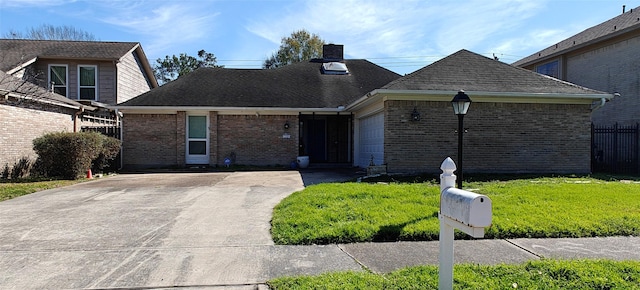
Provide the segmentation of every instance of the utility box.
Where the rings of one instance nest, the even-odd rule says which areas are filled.
[[[487,196],[451,187],[444,190],[441,195],[441,207],[440,212],[442,216],[452,219],[472,228],[485,228],[491,226],[492,220],[492,202]]]

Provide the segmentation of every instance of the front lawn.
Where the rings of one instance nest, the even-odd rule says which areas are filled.
[[[437,216],[439,205],[439,185],[432,183],[392,183],[388,184],[350,183],[330,183],[310,186],[285,198],[274,210],[272,222],[272,236],[276,244],[317,244],[409,240],[438,240],[439,224]],[[640,235],[640,183],[613,181],[604,181],[593,178],[566,178],[557,177],[499,181],[466,183],[464,188],[489,196],[493,204],[493,225],[486,230],[485,238],[507,238],[584,237],[630,235]],[[456,232],[456,239],[467,238],[464,234]]]
[[[2,201],[28,194],[38,191],[71,185],[80,182],[84,180],[46,180],[42,181],[34,180],[21,180],[17,181],[3,180],[0,184],[0,201]]]
[[[474,265],[454,265],[454,289],[640,289],[640,261],[627,261],[621,262],[602,260],[539,260],[517,265],[500,265],[496,266]],[[329,273],[316,276],[285,277],[272,280],[267,283],[273,289],[346,289],[438,289],[438,266],[419,266],[398,270],[388,274],[376,274],[368,272],[349,272]]]

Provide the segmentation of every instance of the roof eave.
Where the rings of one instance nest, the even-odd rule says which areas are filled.
[[[37,60],[37,56],[33,58],[19,64],[15,67],[5,72],[8,73],[6,74],[12,75],[16,72],[19,71],[32,64]]]
[[[550,54],[541,56],[533,59],[529,61],[521,63],[518,61],[514,62],[512,65],[520,67],[525,67],[537,63],[543,62],[560,56],[571,52],[577,50],[593,45],[600,42],[615,38],[638,29],[635,25],[609,34],[602,36],[598,38],[594,39],[557,51]],[[533,54],[534,55],[541,53],[545,50],[550,48],[553,46],[550,46]],[[567,40],[572,38],[570,36]]]
[[[470,91],[464,91],[475,102],[512,103],[537,103],[560,104],[591,104],[595,101],[603,99],[610,100],[614,98],[614,94],[600,94],[596,93],[582,94],[554,93],[537,93],[503,92]],[[444,91],[438,90],[396,90],[378,89],[357,100],[353,103],[347,106],[346,110],[352,111],[357,110],[382,99],[389,100],[437,101],[450,102],[455,94],[457,94],[458,90],[448,90]]]
[[[181,111],[215,111],[222,115],[226,114],[247,115],[259,114],[270,115],[276,114],[295,115],[302,113],[338,113],[347,111],[343,107],[333,108],[296,108],[274,107],[228,107],[206,106],[123,106],[115,105],[108,108],[117,110],[126,114],[144,114],[157,113],[172,114]]]

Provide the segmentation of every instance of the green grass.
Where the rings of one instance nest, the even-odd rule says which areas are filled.
[[[272,222],[272,237],[277,244],[317,244],[409,240],[438,240],[439,224],[437,216],[439,204],[439,185],[431,183],[417,183],[409,184],[329,183],[310,186],[285,198],[274,210]],[[640,183],[601,180],[592,178],[537,178],[521,180],[476,182],[466,184],[465,189],[485,194],[493,200],[493,225],[486,230],[485,238],[504,238],[581,237],[631,235],[640,235]],[[456,239],[467,238],[463,233],[456,232]]]
[[[454,266],[454,289],[640,289],[640,261],[579,260],[539,260],[517,265],[504,265],[491,266],[466,264]],[[267,283],[270,287],[277,290],[284,289],[438,289],[438,271],[437,266],[419,266],[398,270],[388,274],[376,274],[368,272],[342,272],[330,273],[314,276],[285,277],[272,280]]]
[[[0,182],[0,201],[2,201],[39,191],[54,188],[71,185],[82,181],[84,180],[47,180],[41,181],[25,180],[21,180],[16,182],[10,182],[6,181]]]

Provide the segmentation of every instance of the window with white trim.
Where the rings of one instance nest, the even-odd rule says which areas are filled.
[[[78,99],[85,100],[97,100],[97,66],[93,65],[78,65]]]
[[[68,97],[67,92],[68,92],[67,85],[68,74],[67,73],[67,65],[55,65],[53,64],[49,66],[48,82],[50,86],[49,89],[54,92],[61,95]]]

